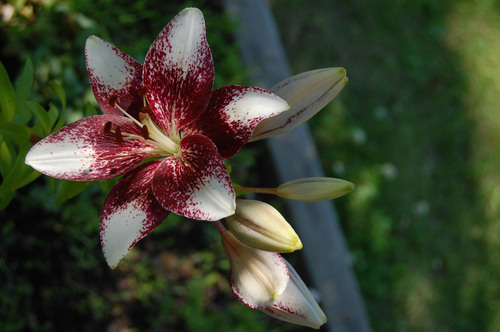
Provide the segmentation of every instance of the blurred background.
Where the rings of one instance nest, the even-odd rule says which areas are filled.
[[[500,171],[500,119],[498,115],[500,88],[500,2],[491,0],[331,1],[270,0],[293,73],[324,67],[345,66],[350,81],[338,97],[309,122],[326,174],[356,183],[355,191],[335,202],[369,318],[375,331],[496,331],[500,323]],[[80,194],[62,203],[53,184],[44,176],[17,191],[0,216],[0,331],[300,331],[304,329],[276,321],[237,302],[230,290],[227,279],[228,267],[216,228],[170,215],[158,229],[140,242],[115,271],[108,268],[99,247],[99,215],[109,184],[91,184]],[[141,62],[158,32],[184,7],[195,6],[203,10],[207,23],[207,33],[216,66],[216,86],[248,83],[233,35],[236,26],[224,12],[222,1],[131,1],[23,0],[0,2],[0,58],[13,82],[17,80],[27,59],[33,63],[35,77],[29,98],[45,106],[60,103],[49,82],[58,82],[65,92],[68,123],[84,116],[95,102],[88,82],[84,60],[85,38],[93,34],[109,41]],[[233,180],[250,186],[262,184],[270,177],[266,144],[248,144],[233,162]],[[301,269],[300,255],[289,257]],[[299,271],[306,281],[308,271]]]

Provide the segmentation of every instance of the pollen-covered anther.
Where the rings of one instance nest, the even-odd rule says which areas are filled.
[[[105,123],[104,128],[104,134],[109,134],[111,131],[112,126],[112,122],[110,121],[109,121]]]
[[[118,95],[117,94],[113,94],[109,97],[108,102],[108,104],[111,106],[115,106],[116,103],[118,99]]]
[[[141,127],[141,134],[146,140],[150,138],[148,127],[145,125]]]
[[[122,130],[118,127],[117,127],[114,134],[115,138],[118,143],[123,143],[124,141],[121,131]]]
[[[147,106],[144,106],[140,108],[140,112],[142,113],[151,114],[149,115],[153,114],[151,107]]]
[[[139,88],[139,93],[141,97],[144,97],[148,89],[147,85],[142,85],[140,89]]]

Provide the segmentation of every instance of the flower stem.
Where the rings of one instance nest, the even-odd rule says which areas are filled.
[[[215,225],[221,234],[226,231],[228,230],[224,227],[224,226],[220,220],[214,221]]]
[[[276,193],[277,188],[266,188],[246,187],[237,187],[233,189],[235,189],[236,193],[242,194],[249,193],[256,193],[267,194],[271,194],[275,195]]]

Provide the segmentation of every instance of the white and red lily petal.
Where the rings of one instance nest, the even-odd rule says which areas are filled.
[[[111,96],[115,95],[119,97],[116,102],[122,109],[127,111],[133,117],[138,118],[138,113],[143,103],[139,90],[142,84],[142,65],[125,53],[121,51],[107,42],[95,36],[92,36],[87,39],[85,49],[85,56],[89,80],[96,99],[103,113],[111,115],[124,115],[117,107],[109,102]]]
[[[160,205],[152,193],[152,183],[154,171],[160,163],[160,161],[153,161],[141,166],[123,177],[113,188],[106,199],[101,215],[100,232],[101,242],[104,255],[107,262],[111,268],[115,268],[119,262],[130,250],[138,241],[147,235],[152,231],[168,216],[169,212]]]
[[[127,173],[140,164],[143,160],[152,155],[147,151],[156,147],[141,139],[124,139],[127,133],[138,136],[142,135],[136,124],[131,120],[122,116],[110,115],[98,115],[81,119],[64,127],[60,130],[41,140],[27,153],[25,162],[42,173],[55,178],[78,181],[91,181],[112,178]]]
[[[293,129],[308,120],[317,113],[331,101],[332,101],[348,82],[345,68],[328,68],[313,70],[298,74],[286,79],[274,86],[271,90],[288,102],[291,107],[289,111],[264,120],[256,127],[250,141],[255,141],[269,137],[283,134]]]
[[[226,159],[238,152],[243,145],[249,140],[256,126],[263,120],[270,117],[275,116],[289,109],[287,102],[270,91],[254,87],[233,85],[223,87],[214,91],[206,111],[198,118],[183,129],[183,133],[197,133],[202,134],[210,138],[216,145],[220,154]]]
[[[273,304],[279,295],[284,292],[289,281],[289,276],[285,261],[280,254],[256,249],[241,242],[233,235],[231,231],[225,231],[221,233],[224,250],[230,262],[231,268],[230,282],[233,292],[238,299],[246,305],[255,309],[263,309]]]
[[[211,52],[206,39],[206,30],[203,15],[200,10],[193,8],[187,8],[180,12],[160,33],[150,48],[146,56],[143,71],[143,79],[147,90],[146,95],[153,112],[163,125],[167,135],[174,134],[184,126],[198,117],[206,108],[210,97],[214,79],[214,67]]]
[[[192,219],[214,221],[234,214],[236,206],[234,189],[222,158],[218,153],[215,144],[207,137],[200,135],[189,135],[181,140],[179,153],[163,160],[156,170],[153,179],[153,192],[157,199],[164,208],[178,214]]]
[[[294,269],[289,263],[285,261],[290,277],[288,284],[284,292],[276,297],[275,303],[261,310],[264,312],[275,318],[288,322],[317,329],[327,321],[326,316],[319,306],[307,287]]]

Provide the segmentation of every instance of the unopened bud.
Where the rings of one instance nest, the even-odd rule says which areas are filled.
[[[283,198],[304,201],[320,201],[333,199],[344,195],[350,192],[354,189],[354,184],[350,182],[341,179],[324,177],[313,177],[311,178],[304,178],[287,182],[279,186],[276,191],[276,195]]]
[[[292,252],[302,248],[302,244],[298,236],[290,225],[276,209],[267,203],[253,200],[237,200],[236,211],[234,215],[226,218],[227,225],[234,235],[242,242],[250,246],[261,250],[275,252]]]
[[[286,262],[290,278],[285,291],[277,296],[273,304],[261,310],[274,318],[276,318],[291,323],[317,329],[327,321],[327,318],[300,277],[290,264]]]

